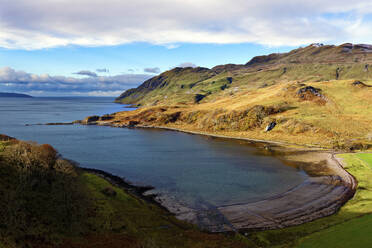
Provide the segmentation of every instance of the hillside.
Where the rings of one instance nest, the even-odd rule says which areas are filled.
[[[117,102],[146,106],[164,104],[184,104],[210,102],[227,92],[231,94],[248,90],[253,90],[273,85],[282,82],[318,82],[334,80],[345,80],[349,79],[366,80],[372,79],[370,65],[372,61],[372,45],[355,45],[347,43],[339,46],[313,44],[304,48],[299,48],[287,53],[266,55],[254,57],[244,65],[236,65],[232,64],[217,66],[211,69],[205,68],[174,68],[148,80],[135,89],[129,89],[116,99]]]
[[[338,46],[325,46],[315,44],[294,50],[288,53],[256,57],[244,65],[230,65],[218,66],[211,69],[203,68],[177,68],[163,73],[145,82],[137,88],[126,91],[116,101],[141,106],[137,111],[117,113],[112,121],[112,125],[126,125],[157,126],[236,137],[275,141],[346,150],[360,150],[372,148],[372,132],[370,128],[372,121],[372,76],[369,66],[372,62],[372,46],[345,44]]]

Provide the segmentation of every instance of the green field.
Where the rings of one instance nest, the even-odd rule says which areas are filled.
[[[335,226],[320,232],[313,235],[307,240],[302,244],[298,247],[305,248],[333,248],[349,248],[372,247],[372,215],[367,215]]]
[[[359,153],[361,154],[357,154],[356,156],[366,163],[372,168],[372,154],[368,153]]]
[[[353,200],[346,204],[345,208],[353,209],[362,216],[339,224],[313,234],[303,240],[299,247],[304,248],[314,248],[318,247],[337,248],[347,248],[372,247],[372,214],[367,214],[363,215],[361,208],[371,208],[372,204],[370,197],[372,194],[372,190],[370,187],[366,187],[362,180],[367,180],[371,178],[366,175],[355,174],[356,178],[359,179],[359,184],[357,193]],[[361,168],[365,168],[370,167],[369,170],[372,171],[372,154],[365,153],[363,154],[348,154],[340,155],[348,165],[348,167]],[[353,207],[356,197],[365,202],[364,204],[360,204],[358,209]],[[341,214],[345,212],[343,208],[340,212]],[[358,205],[354,206],[358,208]]]

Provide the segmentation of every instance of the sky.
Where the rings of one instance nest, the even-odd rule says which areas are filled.
[[[160,73],[175,67],[198,66],[210,68],[217,65],[230,63],[241,64],[258,55],[289,51],[295,48],[313,43],[338,44],[347,42],[358,43],[372,43],[372,2],[361,0],[348,1],[306,0],[183,0],[107,0],[103,1],[91,0],[0,0],[0,91],[27,93],[37,96],[65,96],[69,95],[100,96],[117,96],[125,90],[137,86],[144,81]]]

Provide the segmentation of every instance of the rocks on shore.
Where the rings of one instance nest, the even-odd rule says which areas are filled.
[[[96,123],[100,118],[100,116],[95,115],[93,116],[89,116],[85,118],[82,122],[82,124],[88,124],[86,125],[92,124],[96,124]]]
[[[76,121],[73,123],[78,123],[88,125],[96,125],[98,121],[105,121],[112,120],[114,118],[114,114],[106,114],[102,116],[95,115],[86,117],[84,120],[80,121]]]

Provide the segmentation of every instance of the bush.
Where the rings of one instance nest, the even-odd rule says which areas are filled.
[[[0,241],[9,246],[13,243],[18,243],[17,247],[33,247],[35,243],[53,244],[59,241],[58,235],[71,234],[86,231],[88,224],[86,223],[87,209],[90,205],[90,201],[83,186],[78,179],[78,173],[75,167],[67,161],[60,158],[56,150],[51,145],[39,145],[18,141],[11,145],[7,145],[1,154],[0,161]]]

